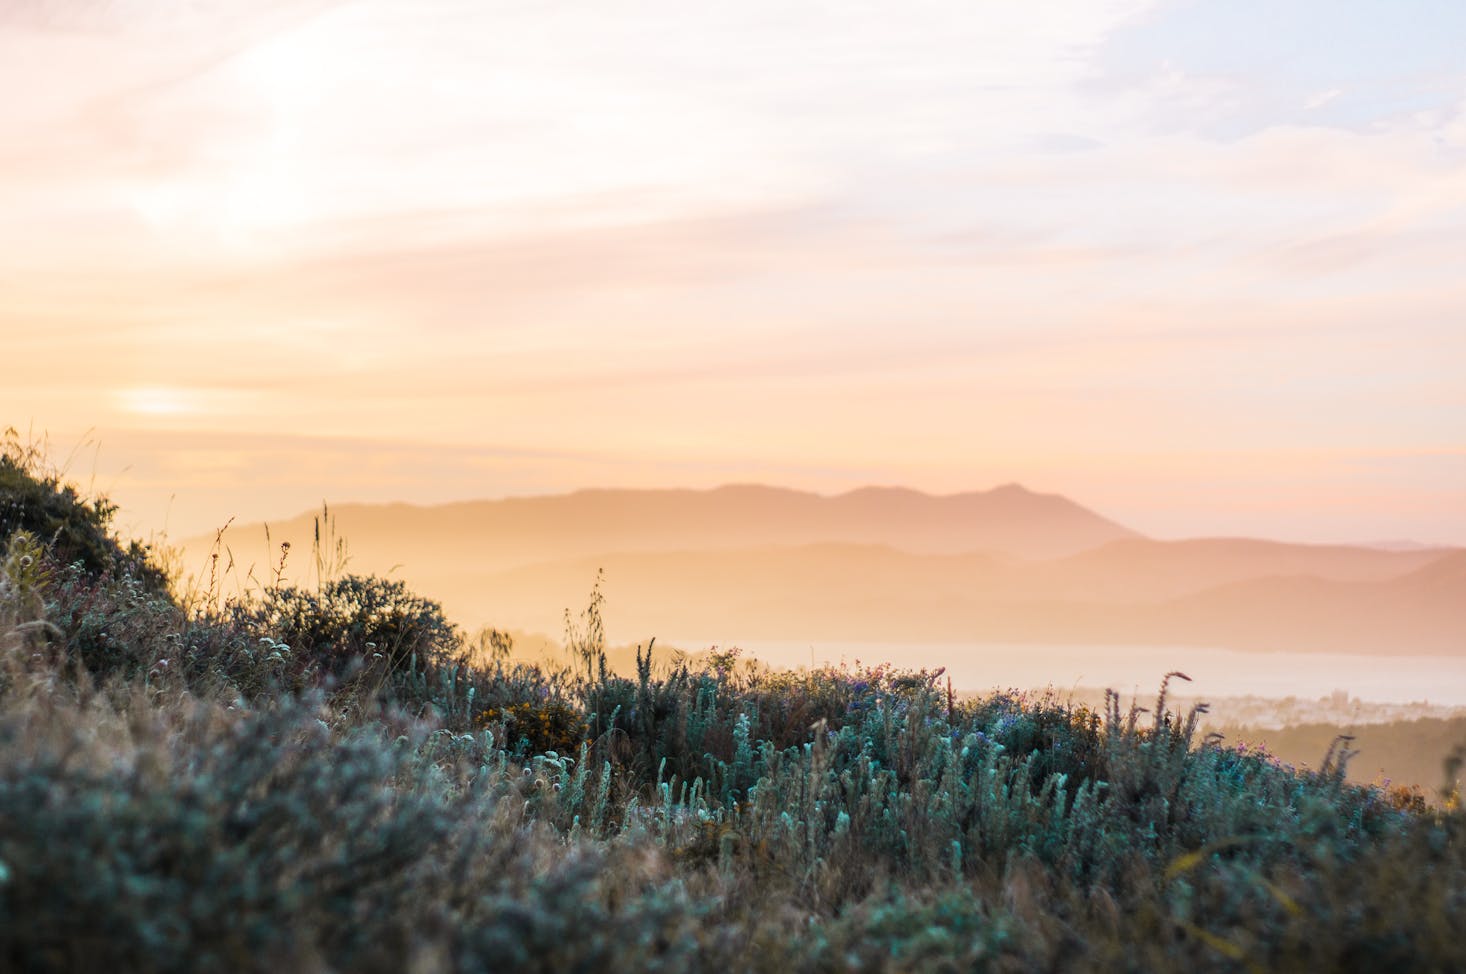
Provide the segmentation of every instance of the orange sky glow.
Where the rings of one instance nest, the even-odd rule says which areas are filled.
[[[0,424],[47,434],[72,475],[114,495],[130,530],[188,535],[239,519],[283,518],[330,500],[441,501],[610,486],[699,486],[755,481],[833,492],[876,482],[948,493],[1015,481],[1070,497],[1156,537],[1241,534],[1299,540],[1466,542],[1466,64],[1453,40],[1466,35],[1466,15],[1453,5],[1207,4],[1090,0],[1013,4],[691,4],[638,0],[583,5],[407,0],[18,1],[0,11],[0,327]]]

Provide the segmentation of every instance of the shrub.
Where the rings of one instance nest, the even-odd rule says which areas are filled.
[[[53,561],[63,566],[78,562],[87,573],[134,577],[148,592],[166,593],[168,583],[163,571],[150,562],[148,548],[135,540],[124,546],[108,531],[117,506],[102,496],[85,500],[73,485],[66,483],[58,472],[46,471],[39,447],[22,445],[14,428],[9,428],[0,442],[0,543],[21,530],[32,534],[48,548]]]
[[[169,597],[133,574],[118,574],[109,569],[94,575],[77,562],[58,570],[48,593],[47,618],[60,632],[67,657],[81,664],[95,678],[128,677],[147,672],[161,662],[164,669],[178,664],[179,635],[183,625],[182,613]]]
[[[418,660],[431,663],[449,658],[461,648],[461,637],[456,627],[445,618],[439,604],[410,592],[401,581],[351,574],[326,582],[315,593],[293,585],[266,589],[258,602],[242,611],[245,622],[261,636],[270,636],[289,647],[297,666],[326,675],[339,676],[355,662],[382,662],[388,674],[399,674]]]
[[[506,746],[522,757],[554,751],[560,754],[575,754],[585,742],[587,724],[580,710],[560,701],[553,700],[533,701],[524,700],[499,707],[486,708],[477,715],[476,727],[487,729],[498,729]]]

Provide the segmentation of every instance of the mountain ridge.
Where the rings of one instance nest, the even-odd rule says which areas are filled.
[[[1066,498],[1008,483],[992,489],[937,496],[902,487],[863,487],[831,496],[748,483],[703,490],[594,488],[557,495],[431,505],[342,505],[331,509],[337,534],[350,542],[351,571],[399,576],[462,622],[553,633],[567,607],[579,607],[603,568],[612,628],[627,639],[665,632],[738,631],[745,638],[774,638],[1203,645],[1256,650],[1281,649],[1446,654],[1466,651],[1466,549],[1399,549],[1220,537],[1170,540],[1149,539]],[[228,540],[236,563],[249,564],[245,551],[263,554],[256,564],[276,563],[264,543],[264,524],[237,528]],[[309,552],[314,525],[309,515],[270,525],[270,542]]]
[[[762,543],[832,541],[885,544],[920,553],[957,553],[970,550],[1001,550],[1024,557],[1050,557],[1077,552],[1113,540],[1141,535],[1058,494],[1042,494],[1011,483],[989,490],[936,495],[900,487],[864,487],[832,495],[764,485],[730,484],[710,489],[589,488],[562,494],[452,502],[440,505],[346,504],[331,508],[339,532],[354,548],[393,549],[394,563],[447,554],[507,567],[534,559],[569,557],[606,551],[729,548]],[[290,540],[293,547],[311,541],[312,513],[268,524],[272,541]],[[264,522],[233,527],[230,537],[263,536]],[[196,550],[213,542],[213,537],[187,540],[184,546]]]

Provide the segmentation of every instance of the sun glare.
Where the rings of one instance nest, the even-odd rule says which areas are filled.
[[[168,387],[136,387],[120,390],[117,395],[120,408],[127,413],[151,416],[182,416],[196,411],[195,397],[189,391]]]

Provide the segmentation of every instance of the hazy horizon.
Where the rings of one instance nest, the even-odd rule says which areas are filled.
[[[261,585],[281,570],[282,545],[289,543],[283,580],[315,585],[313,549],[319,536],[347,539],[352,572],[390,576],[440,603],[470,633],[483,626],[554,635],[585,606],[595,585],[604,599],[603,630],[616,643],[698,633],[745,645],[799,642],[882,645],[899,666],[935,665],[930,647],[968,645],[971,665],[993,645],[1028,645],[1035,662],[1066,646],[1109,646],[1112,663],[1146,647],[1214,647],[1262,658],[1292,655],[1296,675],[1331,654],[1354,654],[1398,666],[1409,656],[1438,657],[1443,668],[1461,659],[1466,637],[1466,548],[1412,549],[1306,545],[1243,539],[1163,541],[1145,537],[1061,495],[1035,493],[1014,486],[941,498],[905,490],[866,490],[832,496],[748,485],[709,491],[599,491],[441,506],[344,505],[283,521],[232,524],[217,547],[212,533],[191,540],[185,564],[200,573],[218,550],[224,593]]]

